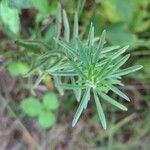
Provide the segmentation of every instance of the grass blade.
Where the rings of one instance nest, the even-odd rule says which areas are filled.
[[[107,127],[107,125],[105,115],[101,104],[97,95],[96,91],[93,90],[95,103],[96,105],[97,110],[99,118],[103,128],[106,129]]]

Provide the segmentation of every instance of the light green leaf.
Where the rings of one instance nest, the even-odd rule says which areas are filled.
[[[97,62],[98,59],[102,49],[105,43],[106,31],[105,29],[102,33],[102,34],[99,41],[98,48],[96,50],[94,57],[94,62]]]
[[[63,83],[61,84],[56,84],[56,87],[64,89],[70,89],[74,90],[84,87],[80,85],[71,84]]]
[[[110,77],[114,77],[121,76],[134,72],[139,70],[144,67],[140,65],[136,65],[131,67],[115,72],[114,74],[110,75]]]
[[[122,92],[117,88],[114,86],[106,82],[105,81],[105,85],[115,93],[128,101],[130,101],[130,99]]]
[[[79,29],[78,24],[78,15],[76,11],[74,17],[74,21],[73,34],[73,38],[76,39],[74,38],[78,37],[78,29],[79,31],[78,27]]]
[[[89,62],[87,58],[87,54],[86,50],[83,46],[82,41],[81,42],[80,38],[76,38],[76,42],[78,47],[79,55],[80,59],[83,63],[87,65]]]
[[[0,3],[0,20],[4,25],[9,30],[11,34],[16,35],[19,33],[20,27],[19,11],[16,9],[10,8],[8,5],[8,1],[6,0],[1,0]]]
[[[111,63],[111,60],[109,59],[108,58],[106,62],[101,69],[97,74],[96,76],[100,78],[104,77],[105,73],[107,72],[108,68]]]
[[[34,117],[39,115],[39,114],[42,110],[42,106],[39,101],[38,99],[31,97],[27,98],[26,98],[22,100],[21,104],[21,108],[25,114],[26,114],[31,117]]]
[[[94,98],[96,106],[98,113],[99,118],[103,128],[106,129],[107,127],[105,115],[102,107],[96,92],[93,90],[94,96]]]
[[[42,111],[39,116],[38,119],[39,125],[43,128],[47,128],[51,127],[55,124],[56,120],[56,119],[55,115],[51,112],[46,112]]]
[[[84,73],[77,65],[74,61],[70,61],[70,63],[75,69],[79,76],[80,76],[85,79],[87,79],[87,77]]]
[[[129,54],[123,57],[117,61],[116,61],[114,65],[112,65],[112,67],[104,74],[107,75],[112,74],[118,69],[129,59],[130,55]]]
[[[56,39],[55,40],[56,42],[66,50],[67,50],[66,53],[68,52],[72,55],[78,57],[78,55],[76,51],[64,42],[60,41]]]
[[[49,4],[47,0],[30,0],[33,6],[42,13],[45,14],[49,14],[50,10],[49,9]]]
[[[123,105],[118,102],[104,93],[100,92],[99,90],[98,93],[102,98],[110,103],[115,106],[125,111],[127,111],[127,108]]]
[[[25,76],[29,76],[30,75],[35,71],[39,69],[41,67],[45,65],[48,59],[46,58],[41,60],[40,60],[35,64],[33,66],[26,74]]]
[[[89,99],[90,88],[88,88],[90,87],[86,88],[86,90],[83,96],[79,106],[74,116],[72,123],[72,127],[74,127],[76,124],[79,118],[80,117],[83,110],[87,104],[87,103]]]
[[[46,108],[50,110],[54,110],[58,108],[59,104],[57,97],[58,96],[54,93],[50,92],[51,93],[46,93],[43,98],[43,103],[45,107]]]
[[[78,74],[74,71],[57,71],[50,73],[55,76],[70,76],[68,77],[74,76],[78,76]]]
[[[8,64],[8,69],[9,73],[13,76],[17,76],[24,75],[29,71],[29,67],[26,63],[20,62],[12,62]]]
[[[102,54],[113,51],[117,51],[115,50],[121,47],[119,46],[111,46],[103,48],[101,52]]]
[[[88,46],[91,48],[93,46],[94,42],[94,27],[92,23],[91,24],[88,37]]]
[[[69,42],[70,36],[70,30],[68,18],[65,10],[63,10],[63,17],[64,31],[64,39],[68,42]]]
[[[56,39],[58,40],[60,36],[61,32],[62,21],[61,10],[61,6],[59,2],[57,8],[56,21],[56,33],[57,31]]]
[[[10,7],[20,9],[26,9],[32,7],[32,5],[31,0],[8,0],[9,4]]]
[[[76,89],[73,90],[76,98],[78,102],[79,102],[81,98],[81,95],[82,89],[80,88]],[[71,77],[71,80],[72,84],[76,85],[74,84],[76,84],[75,79],[74,77]],[[81,84],[82,84],[82,83],[81,82]]]
[[[62,84],[61,77],[54,76],[53,78],[54,78],[55,85],[56,85],[59,84],[57,85]],[[61,88],[57,87],[58,91],[59,91],[60,95],[64,95],[64,90]]]
[[[112,59],[114,59],[118,57],[126,51],[129,47],[129,45],[126,46],[120,49],[112,55]]]

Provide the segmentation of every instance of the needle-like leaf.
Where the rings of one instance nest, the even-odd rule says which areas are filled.
[[[127,108],[123,105],[118,102],[104,93],[100,92],[99,90],[98,93],[102,98],[110,103],[115,106],[125,111],[127,111]]]
[[[72,127],[74,127],[76,124],[83,110],[87,104],[87,102],[89,99],[90,87],[87,87],[82,99],[78,108],[74,116],[72,123]]]
[[[67,15],[65,10],[63,10],[63,17],[64,31],[64,39],[68,42],[69,42],[70,36],[70,29]]]
[[[128,101],[130,101],[130,99],[122,92],[120,90],[114,86],[106,82],[104,84],[111,90],[115,93]]]
[[[102,33],[102,34],[99,41],[98,48],[97,48],[95,53],[94,56],[94,62],[97,62],[98,59],[102,49],[105,43],[106,30],[105,29]]]
[[[142,68],[144,67],[140,65],[135,65],[137,66],[133,66],[122,70],[118,71],[111,75],[110,76],[110,77],[114,77],[121,76],[134,72],[141,69]]]
[[[93,90],[95,103],[96,105],[97,110],[99,118],[103,128],[106,129],[107,127],[105,115],[101,104],[99,100],[98,96],[95,90]]]

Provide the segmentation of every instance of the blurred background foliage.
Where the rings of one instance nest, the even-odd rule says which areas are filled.
[[[80,33],[83,38],[87,36],[90,23],[93,22],[95,29],[95,35],[100,35],[105,28],[107,32],[107,40],[110,45],[122,45],[120,46],[130,45],[129,50],[131,54],[131,58],[129,64],[139,64],[144,66],[144,69],[140,72],[126,77],[124,82],[127,86],[123,89],[129,96],[132,100],[130,104],[128,104],[129,110],[127,113],[121,113],[113,108],[108,108],[104,104],[104,107],[108,115],[108,120],[111,120],[108,130],[104,131],[102,130],[96,120],[98,119],[95,114],[92,118],[91,115],[95,113],[95,108],[91,106],[85,116],[81,120],[78,126],[74,129],[70,128],[71,117],[76,104],[75,99],[72,93],[66,93],[62,98],[59,94],[59,102],[61,107],[55,109],[55,112],[53,121],[49,119],[51,117],[42,117],[42,119],[49,120],[43,126],[47,127],[47,123],[54,127],[48,130],[42,129],[38,125],[36,118],[27,117],[24,113],[24,107],[29,107],[21,104],[27,99],[32,96],[37,97],[31,99],[36,99],[42,103],[41,100],[46,92],[50,91],[54,94],[56,93],[51,76],[49,75],[44,76],[41,84],[36,89],[36,96],[35,95],[35,91],[32,90],[37,77],[36,74],[26,78],[23,77],[31,68],[30,64],[33,64],[35,59],[47,49],[40,43],[36,41],[40,40],[52,48],[53,42],[53,38],[56,33],[55,17],[57,14],[57,9],[58,1],[54,0],[0,0],[0,104],[3,111],[0,114],[2,119],[7,118],[7,125],[18,120],[27,130],[22,129],[23,135],[34,129],[30,134],[38,137],[41,136],[41,140],[35,138],[41,149],[46,145],[49,149],[59,149],[60,146],[63,149],[89,149],[96,150],[100,148],[106,150],[128,149],[134,150],[138,149],[143,150],[148,150],[150,145],[149,143],[150,123],[149,119],[150,93],[150,0],[71,0],[60,0],[63,9],[65,9],[67,13],[71,28],[73,25],[74,12],[78,12],[79,20],[79,27]],[[8,130],[5,123],[1,121],[2,126],[1,130]],[[35,143],[27,141],[22,143],[27,143],[28,148]],[[15,144],[9,143],[3,145],[14,147]],[[18,144],[18,149],[22,147],[27,144]],[[35,40],[35,42],[29,44],[29,40]],[[42,70],[39,69],[37,74],[41,74]],[[0,144],[1,142],[1,134],[0,136]],[[45,138],[49,136],[49,140]],[[16,46],[18,45],[23,47]]]

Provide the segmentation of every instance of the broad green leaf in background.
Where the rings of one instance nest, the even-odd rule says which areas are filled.
[[[46,108],[50,110],[56,110],[54,109],[58,108],[59,103],[57,97],[58,96],[54,93],[51,92],[47,93],[46,93],[43,98],[43,103],[45,107]]]
[[[12,62],[8,64],[8,69],[9,73],[13,76],[25,75],[29,70],[29,66],[25,63],[21,62]]]
[[[1,21],[3,25],[4,23],[4,27],[10,31],[7,31],[11,33],[9,34],[17,35],[19,33],[20,27],[19,11],[17,9],[11,8],[8,6],[8,1],[6,0],[1,0],[0,3],[0,23]]]
[[[32,5],[31,0],[8,0],[9,2],[9,6],[13,8],[20,9],[18,10],[22,9],[26,9],[32,7]],[[37,0],[35,0],[35,1],[36,1]]]
[[[47,0],[30,0],[33,6],[42,13],[47,14],[49,14],[49,4]]]
[[[137,78],[143,81],[147,81],[146,82],[147,85],[150,81],[150,63],[149,58],[142,58],[138,59],[135,63],[137,65],[142,65],[143,67],[143,72],[138,72],[140,73],[136,74],[136,78]],[[131,74],[130,76],[132,76]]]
[[[38,116],[42,109],[42,105],[40,103],[38,99],[31,97],[27,98],[26,98],[22,100],[21,104],[21,108],[25,114],[26,114],[31,117],[35,117]]]
[[[125,22],[130,22],[131,18],[132,20],[133,12],[133,7],[129,0],[102,0],[102,7],[104,10],[104,12],[109,20],[110,21],[113,23],[122,22],[122,21]]]
[[[52,124],[53,126],[56,121],[56,118],[54,114],[51,112],[46,112],[42,111],[39,116],[38,119],[39,125],[43,128],[48,128],[52,126]]]
[[[129,31],[126,25],[127,24],[120,23],[116,23],[118,24],[114,24],[108,27],[107,30],[107,40],[108,40],[110,44],[117,45],[119,44],[120,46],[129,45],[131,46],[129,47],[134,47],[132,46],[136,45],[137,40],[136,36]]]

